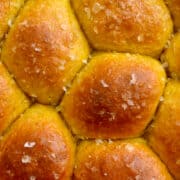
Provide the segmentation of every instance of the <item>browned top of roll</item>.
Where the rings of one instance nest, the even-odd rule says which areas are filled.
[[[87,58],[89,51],[87,43],[72,12],[68,1],[50,0],[36,0],[38,1],[30,0],[26,4],[17,18],[9,33],[2,51],[2,60],[7,66],[9,70],[15,77],[20,86],[28,95],[37,99],[40,103],[47,104],[56,104],[59,100],[64,91],[63,92],[63,87],[67,85],[72,79],[83,63],[82,60]]]
[[[164,100],[160,106],[154,121],[150,127],[148,132],[148,136],[149,142],[152,147],[161,158],[171,172],[177,180],[180,179],[180,83],[177,81],[173,80],[169,81],[165,90],[164,96]]]
[[[163,91],[165,80],[165,74],[163,69],[157,61],[148,57],[144,57],[139,55],[119,54],[110,54],[107,53],[95,55],[85,69],[77,77],[70,90],[65,96],[61,105],[61,110],[67,122],[71,127],[74,133],[84,137],[103,138],[124,138],[138,136],[141,134],[146,126],[150,121],[156,108]]]
[[[69,179],[72,174],[73,165],[74,157],[74,143],[70,134],[54,109],[40,105],[35,105],[26,111],[26,112],[21,118],[17,120],[8,133],[4,136],[0,145],[0,176],[3,180],[8,179],[28,179],[33,180],[38,179],[43,180],[45,179],[50,180],[54,179],[61,180],[65,180]]]
[[[172,179],[164,165],[158,158],[150,149],[141,139],[134,139],[136,140],[131,140],[111,142],[104,142],[96,139],[96,142],[86,141],[82,142],[77,149],[77,157],[75,166],[74,177],[75,180],[115,180],[119,179],[124,180],[133,179],[137,180],[142,179],[150,180],[154,179],[163,180],[172,180]]]
[[[172,31],[172,22],[169,13],[165,4],[162,0],[123,0],[119,1],[115,0],[73,0],[73,6],[80,22],[90,42],[95,49],[102,50],[115,50],[119,52],[129,52],[145,54],[151,56],[155,56],[159,55],[162,50]]]

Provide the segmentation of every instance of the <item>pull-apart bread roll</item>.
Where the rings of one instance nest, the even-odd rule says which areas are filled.
[[[12,79],[10,75],[6,70],[0,61],[0,137],[3,132],[10,124],[13,121],[29,106],[29,102],[27,98],[25,96],[20,90]]]
[[[89,64],[85,68],[77,77],[62,101],[60,108],[67,122],[71,127],[74,133],[82,137],[99,138],[122,138],[133,137],[141,135],[148,124],[151,120],[158,104],[160,98],[163,92],[165,81],[165,73],[160,63],[153,59],[152,58],[138,55],[111,53],[102,53],[94,55]]]
[[[176,179],[179,180],[180,178],[180,83],[175,81],[171,80],[168,84],[165,90],[164,99],[159,109],[155,118],[155,120],[149,129],[148,134],[149,143],[156,152],[167,166]]]
[[[126,52],[139,53],[152,56],[158,56],[162,50],[164,46],[172,31],[172,22],[168,11],[163,1],[164,0],[72,0],[72,3],[78,18],[91,44],[95,49],[100,50],[113,50],[121,52]]]
[[[27,110],[13,125],[10,129],[8,133],[4,136],[0,145],[0,176],[2,180],[7,180],[11,179],[20,180],[59,180],[68,180],[72,174],[74,159],[74,150],[75,146],[72,138],[69,132],[59,117],[57,113],[54,109],[40,105],[35,105]]]
[[[73,78],[75,74],[80,68],[83,63],[83,60],[87,58],[89,51],[87,43],[81,31],[73,14],[68,1],[66,0],[29,0],[18,17],[9,34],[8,35],[6,42],[2,51],[2,60],[7,66],[9,70],[14,76],[21,88],[30,96],[34,97],[40,102],[46,104],[56,104],[63,93],[63,87],[67,85]]]
[[[164,165],[146,144],[142,139],[133,139],[135,140],[130,140],[111,142],[101,142],[85,141],[80,144],[77,151],[77,157],[75,165],[74,176],[74,180],[134,180],[172,180],[172,179]]]
[[[173,37],[172,42],[170,42],[169,46],[164,53],[163,53],[161,58],[164,63],[167,63],[169,72],[170,72],[171,77],[173,77],[175,79],[180,79],[180,32],[176,34],[175,33],[174,39]]]
[[[23,4],[24,2],[24,0],[0,0],[0,40],[1,40],[6,32],[7,32],[9,26],[10,28],[14,19],[17,14],[18,11]]]

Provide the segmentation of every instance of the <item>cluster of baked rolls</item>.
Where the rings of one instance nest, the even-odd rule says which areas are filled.
[[[180,30],[180,0],[0,0],[0,135],[0,180],[7,180],[137,180],[180,180]]]

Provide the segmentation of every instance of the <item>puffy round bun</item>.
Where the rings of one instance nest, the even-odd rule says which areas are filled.
[[[72,0],[72,3],[78,18],[91,44],[95,49],[100,50],[113,50],[123,52],[139,53],[152,56],[158,56],[162,50],[164,46],[172,31],[172,22],[168,11],[163,1],[161,0],[123,0],[119,1],[115,0]]]
[[[77,151],[77,157],[75,167],[74,176],[73,180],[96,180],[100,179],[109,180],[116,180],[120,178],[123,180],[132,179],[137,179],[135,180],[144,179],[151,179],[172,180],[172,179],[164,165],[158,158],[150,149],[142,139],[135,139],[133,140],[129,140],[112,142],[108,143],[109,142],[89,141],[85,141],[80,144]]]
[[[180,83],[172,80],[167,84],[166,90],[165,88],[164,100],[161,105],[159,109],[155,118],[155,120],[149,129],[148,134],[148,139],[151,146],[165,163],[171,172],[175,177],[176,180],[180,179],[180,121],[179,117],[180,113]]]
[[[69,179],[72,173],[73,168],[74,154],[74,150],[75,146],[72,138],[70,134],[55,110],[49,107],[44,106],[40,105],[35,105],[27,110],[14,124],[6,135],[4,136],[0,145],[0,176],[2,180],[9,179],[28,179],[32,180],[37,179],[43,180],[58,179],[65,180]]]
[[[175,79],[179,78],[180,80],[180,32],[176,34],[175,35],[170,43],[169,47],[168,47],[164,53],[163,53],[161,58],[163,62],[167,63],[169,72],[170,72],[170,75]]]
[[[13,73],[19,85],[28,95],[37,99],[40,103],[47,104],[57,104],[64,91],[63,92],[63,87],[67,85],[73,78],[75,74],[80,68],[83,63],[82,60],[87,58],[89,54],[88,46],[86,40],[81,32],[67,0],[37,0],[39,1],[29,0],[18,17],[15,23],[11,29],[2,51],[2,60],[7,66],[10,72]]]
[[[174,27],[175,25],[176,30],[180,29],[180,1],[178,0],[165,0],[165,1],[167,4],[173,17],[174,23]]]
[[[0,136],[15,119],[28,107],[30,103],[29,101],[20,90],[15,83],[11,76],[10,76],[5,68],[1,62],[0,63]]]
[[[94,55],[89,63],[83,71],[78,75],[71,88],[62,101],[61,108],[60,108],[65,119],[72,129],[74,133],[82,137],[97,138],[120,138],[135,137],[141,135],[148,124],[151,120],[163,91],[165,80],[165,72],[161,65],[155,60],[149,57],[137,55],[110,53],[102,53]]]

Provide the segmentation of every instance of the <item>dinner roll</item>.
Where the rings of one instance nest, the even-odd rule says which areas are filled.
[[[129,179],[138,180],[173,180],[164,165],[154,153],[150,149],[142,139],[133,139],[135,140],[130,140],[111,142],[110,143],[106,142],[100,142],[96,140],[96,142],[92,141],[85,141],[80,144],[77,151],[77,157],[75,167],[74,176],[73,180],[131,180]]]
[[[92,57],[89,64],[85,68],[77,77],[72,85],[72,86],[63,99],[61,104],[60,109],[65,119],[72,129],[74,133],[81,137],[98,138],[124,138],[140,136],[152,118],[164,89],[165,79],[165,72],[159,62],[149,57],[137,55],[110,53],[98,53]]]
[[[0,61],[0,136],[15,119],[30,105],[29,101],[25,96],[20,90],[10,76],[5,68]]]
[[[66,86],[73,78],[76,72],[79,70],[83,63],[82,61],[88,57],[89,53],[88,45],[71,10],[68,0],[29,0],[18,17],[8,36],[2,51],[2,60],[6,65],[11,73],[14,74],[15,78],[20,86],[28,95],[37,99],[40,103],[47,104],[56,104],[59,100],[63,93],[64,86]]]
[[[7,32],[9,26],[10,27],[11,27],[14,19],[17,14],[18,11],[23,4],[24,2],[24,0],[0,0],[0,40],[1,40],[6,32]]]
[[[72,137],[62,121],[55,110],[50,107],[48,107],[36,104],[25,112],[13,125],[9,131],[4,137],[0,145],[0,176],[2,180],[14,179],[18,180],[22,179],[25,180],[54,180],[67,180],[71,177],[73,168],[74,158],[74,152],[75,146]]]
[[[72,3],[78,18],[91,44],[95,49],[100,50],[114,50],[120,52],[124,52],[139,53],[152,56],[158,56],[162,50],[172,31],[172,22],[168,11],[163,0],[120,0],[122,1],[114,0],[72,0]]]
[[[180,82],[178,82],[171,80],[167,85],[166,90],[165,88],[164,100],[161,105],[159,109],[155,118],[155,120],[149,129],[147,136],[150,144],[152,147],[160,157],[165,164],[166,164],[170,171],[174,176],[176,180],[180,180],[180,118]]]
[[[167,63],[168,67],[168,69],[172,78],[176,79],[180,78],[180,32],[176,34],[175,35],[172,41],[171,41],[169,46],[164,53],[163,53],[161,58],[163,62]]]

